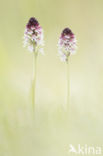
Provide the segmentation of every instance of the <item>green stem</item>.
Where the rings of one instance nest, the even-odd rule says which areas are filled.
[[[67,59],[67,65],[66,63],[67,69],[67,113],[69,113],[69,109],[70,101],[70,83],[69,70],[69,61]]]
[[[35,95],[36,85],[36,81],[37,67],[37,53],[35,52],[33,52],[33,71],[32,84],[32,101],[33,113],[35,113]]]

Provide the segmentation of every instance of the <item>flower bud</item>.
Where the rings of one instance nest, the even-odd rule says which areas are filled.
[[[33,18],[30,18],[26,26],[24,34],[24,47],[27,47],[30,52],[39,52],[43,53],[43,47],[44,43],[43,34],[43,30],[39,23],[36,19],[37,18],[31,17]]]
[[[68,28],[65,28],[62,32],[60,37],[59,40],[58,45],[58,49],[59,55],[62,61],[67,62],[68,61],[68,57],[73,54],[75,54],[76,50],[76,46],[77,48],[76,44],[77,40],[76,42],[76,38],[72,31]]]

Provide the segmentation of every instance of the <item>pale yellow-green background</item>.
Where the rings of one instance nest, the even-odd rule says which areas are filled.
[[[81,145],[96,146],[103,146],[103,1],[101,0],[0,0],[0,156],[69,156],[68,152],[69,144],[76,146],[80,143]],[[28,20],[32,16],[36,17],[39,21],[44,30],[45,40],[45,56],[39,55],[38,60],[38,67],[36,93],[36,115],[35,122],[33,122],[31,112],[31,101],[30,90],[32,74],[32,54],[22,47],[22,39],[25,27]],[[64,27],[70,27],[76,35],[78,42],[78,47],[77,54],[70,57],[70,90],[71,94],[70,99],[70,115],[69,122],[67,122],[65,114],[66,100],[66,64],[61,62],[57,55],[57,43],[61,32]]]

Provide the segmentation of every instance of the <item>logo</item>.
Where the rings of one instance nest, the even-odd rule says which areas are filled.
[[[68,148],[66,148],[68,152],[68,154],[73,153],[77,155],[91,155],[89,156],[94,155],[102,155],[102,146],[94,146],[96,147],[92,146],[89,146],[86,144],[83,146],[79,144],[76,146],[72,145],[71,143]]]

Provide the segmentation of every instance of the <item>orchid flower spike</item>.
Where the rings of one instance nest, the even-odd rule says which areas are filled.
[[[28,22],[25,29],[24,36],[24,47],[27,47],[30,52],[34,52],[36,53],[38,52],[43,53],[43,49],[44,41],[43,36],[44,38],[43,34],[43,30],[41,26],[40,26],[38,21],[35,19],[37,18],[31,17]]]
[[[62,32],[58,42],[58,51],[61,61],[66,62],[68,62],[68,59],[70,55],[75,54],[77,46],[76,47],[77,40],[76,42],[76,38],[74,34],[69,28],[65,28]]]

